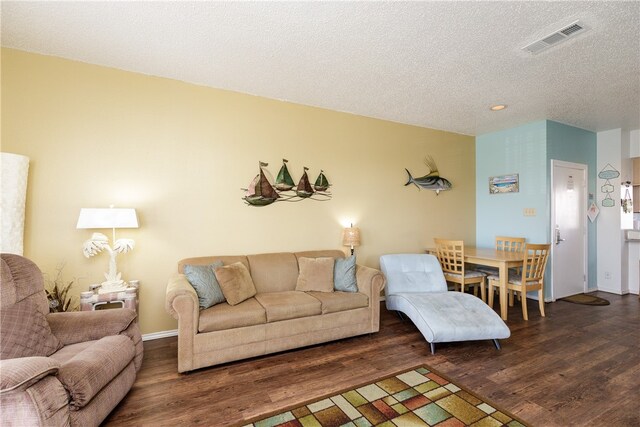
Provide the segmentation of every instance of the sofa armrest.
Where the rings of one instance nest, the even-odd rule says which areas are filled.
[[[49,375],[55,375],[58,371],[60,364],[55,360],[48,357],[25,357],[20,358],[0,360],[0,371],[3,375],[0,375],[0,393],[7,393],[21,388],[25,389],[41,379]]]
[[[382,272],[376,269],[364,266],[358,265],[356,267],[356,278],[359,292],[366,294],[371,300],[379,301],[380,292],[385,288],[386,280]]]
[[[181,312],[180,308],[183,304],[178,304],[178,300],[183,299],[193,302],[193,306],[199,309],[198,297],[193,286],[189,283],[184,274],[175,274],[171,276],[167,285],[166,292],[165,308],[168,314],[169,314],[177,320],[181,314],[186,314]]]
[[[195,346],[194,342],[199,322],[199,305],[197,295],[194,289],[183,274],[175,274],[171,276],[167,285],[165,305],[166,311],[172,316],[178,320],[178,372],[186,372],[194,369]]]
[[[117,335],[125,331],[136,318],[136,312],[130,309],[122,308],[124,309],[58,313],[51,313],[47,315],[47,320],[51,328],[53,334],[65,345],[94,340],[113,335]]]

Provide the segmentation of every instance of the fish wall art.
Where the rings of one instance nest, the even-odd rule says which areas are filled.
[[[328,190],[331,185],[328,180],[322,169],[313,185],[312,186],[307,173],[310,169],[304,166],[302,175],[297,185],[289,171],[287,159],[282,159],[282,165],[278,173],[273,185],[269,178],[270,174],[265,169],[269,164],[259,160],[259,172],[249,185],[248,189],[240,189],[246,193],[243,199],[248,206],[264,206],[269,205],[277,201],[298,202],[306,199],[320,201],[330,200],[332,196]]]
[[[408,169],[404,168],[408,175],[408,181],[403,185],[407,186],[413,183],[419,190],[421,189],[434,190],[437,196],[440,191],[446,191],[452,188],[451,182],[445,178],[440,176],[435,162],[431,156],[427,156],[424,161],[429,170],[428,174],[418,178],[414,178]]]

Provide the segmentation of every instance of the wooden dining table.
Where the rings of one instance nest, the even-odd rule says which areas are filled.
[[[505,251],[500,251],[493,248],[480,248],[464,246],[464,259],[466,263],[494,267],[498,269],[500,292],[499,298],[500,302],[500,313],[503,320],[507,320],[507,298],[508,294],[507,290],[508,274],[509,268],[516,267],[522,267],[524,260],[524,253],[511,252]],[[425,251],[433,255],[437,255],[436,248],[430,248]]]

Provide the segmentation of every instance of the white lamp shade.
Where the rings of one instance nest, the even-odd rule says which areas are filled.
[[[78,219],[77,226],[78,229],[91,229],[114,228],[138,228],[138,222],[135,209],[131,208],[82,208]]]

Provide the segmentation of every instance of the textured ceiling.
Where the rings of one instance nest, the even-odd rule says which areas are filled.
[[[278,2],[1,2],[1,41],[4,46],[183,81],[410,124],[473,135],[494,131],[545,118],[595,131],[619,128],[640,129],[640,2]],[[523,46],[578,19],[593,29],[533,57],[520,51]],[[488,107],[498,102],[509,106],[502,112],[490,112]]]

